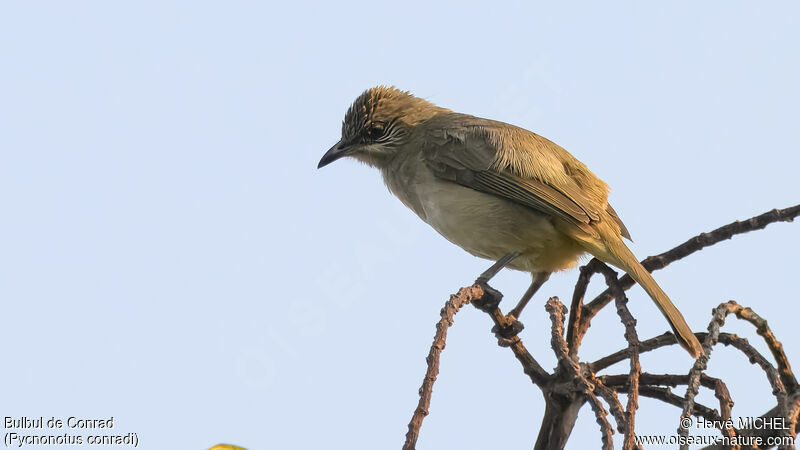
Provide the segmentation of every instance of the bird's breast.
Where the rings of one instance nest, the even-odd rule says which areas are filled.
[[[513,262],[510,267],[526,271],[555,271],[573,266],[583,251],[577,243],[556,229],[550,217],[532,209],[493,195],[485,193],[448,181],[437,178],[427,166],[421,163],[415,167],[413,163],[392,171],[384,171],[384,178],[389,189],[408,207],[446,239],[474,255],[491,260],[496,260],[509,252],[520,252],[521,256]]]

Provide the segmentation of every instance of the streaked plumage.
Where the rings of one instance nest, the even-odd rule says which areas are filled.
[[[342,139],[319,161],[321,167],[343,156],[351,156],[378,168],[390,190],[422,219],[450,241],[474,255],[496,261],[508,253],[520,252],[508,266],[537,275],[573,267],[582,253],[587,252],[624,270],[642,285],[668,320],[683,346],[695,357],[700,353],[700,345],[677,309],[622,241],[622,237],[630,238],[628,231],[608,202],[608,186],[568,152],[552,142],[527,130],[504,123],[453,112],[396,89],[380,86],[364,92],[347,111],[342,128]]]

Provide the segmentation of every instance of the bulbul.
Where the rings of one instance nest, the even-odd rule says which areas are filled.
[[[624,243],[622,237],[630,239],[628,231],[608,202],[608,186],[583,164],[560,146],[530,131],[505,123],[454,112],[392,87],[379,86],[368,90],[358,97],[345,114],[340,140],[323,155],[318,168],[344,157],[352,157],[380,170],[386,184],[394,195],[445,238],[473,255],[498,262],[482,276],[487,278],[504,266],[532,273],[532,284],[519,303],[509,314],[517,318],[523,307],[552,272],[573,267],[585,251],[626,272],[643,287],[669,322],[680,344],[695,358],[702,353],[701,346],[677,308]]]

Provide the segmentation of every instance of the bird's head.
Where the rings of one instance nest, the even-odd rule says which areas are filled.
[[[391,87],[379,86],[366,91],[358,97],[347,111],[343,122],[341,139],[325,153],[318,165],[319,169],[345,156],[349,156],[376,167],[382,167],[404,148],[414,127],[436,114],[448,110],[436,106],[407,92]]]

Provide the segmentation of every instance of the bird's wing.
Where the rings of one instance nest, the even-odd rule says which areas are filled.
[[[439,127],[430,135],[423,146],[423,157],[437,176],[480,191],[503,197],[560,219],[562,223],[576,227],[594,237],[598,232],[589,225],[600,220],[604,212],[612,217],[623,235],[627,235],[627,230],[607,203],[607,186],[581,163],[559,146],[526,130],[508,125],[473,118],[481,123],[455,128]]]
[[[617,214],[613,207],[609,204],[606,210],[612,218],[619,228],[622,236],[627,239],[632,241],[632,238],[628,230]]]

